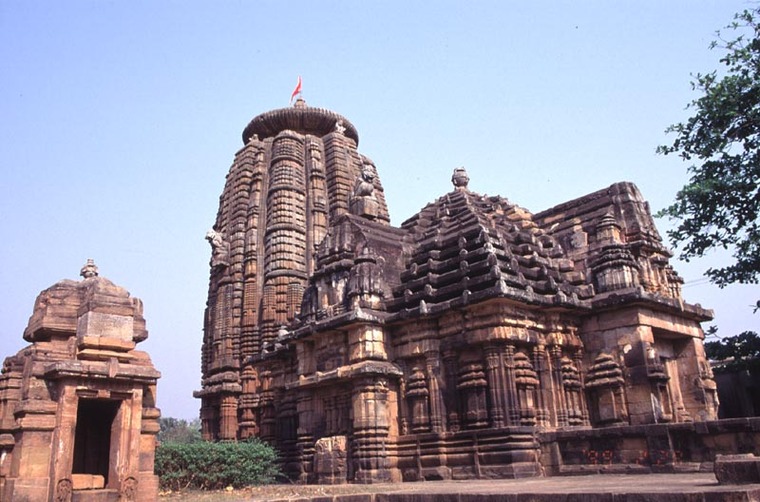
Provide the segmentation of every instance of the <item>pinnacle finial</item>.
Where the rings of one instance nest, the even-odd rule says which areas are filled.
[[[451,179],[452,183],[456,189],[467,189],[469,178],[468,174],[464,167],[455,168]]]
[[[95,264],[93,259],[87,259],[86,264],[81,268],[80,272],[80,276],[86,279],[93,277],[98,276],[98,268]]]

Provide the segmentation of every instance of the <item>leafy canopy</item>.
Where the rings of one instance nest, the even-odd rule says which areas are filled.
[[[694,115],[685,122],[672,125],[665,132],[677,134],[672,144],[658,147],[658,154],[677,153],[683,160],[696,162],[689,167],[690,180],[677,194],[675,202],[658,214],[679,221],[678,226],[667,233],[674,246],[683,245],[680,258],[686,260],[702,256],[711,249],[720,248],[731,250],[734,262],[721,268],[710,268],[705,272],[711,281],[722,287],[731,283],[757,283],[760,276],[760,230],[758,218],[760,207],[760,151],[760,39],[759,8],[736,14],[732,23],[726,28],[737,35],[727,42],[719,36],[709,47],[724,49],[728,52],[719,60],[725,67],[721,73],[696,74],[691,86],[704,94],[686,107],[694,110]]]
[[[756,332],[750,331],[746,331],[738,335],[724,338],[719,341],[704,342],[704,346],[707,357],[716,363],[713,369],[717,373],[721,373],[746,370],[751,370],[760,368],[760,338]]]
[[[167,442],[190,443],[201,440],[201,427],[200,420],[196,418],[190,421],[169,417],[161,417],[159,420],[160,430],[157,438],[160,443]]]

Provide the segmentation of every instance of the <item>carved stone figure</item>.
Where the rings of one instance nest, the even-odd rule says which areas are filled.
[[[372,166],[368,164],[364,164],[361,171],[361,176],[355,185],[353,193],[354,197],[374,197],[374,174]]]
[[[369,164],[365,163],[361,169],[360,176],[355,183],[350,204],[352,214],[372,219],[376,218],[379,214],[380,208],[375,192],[374,180],[375,176],[373,167]]]
[[[69,479],[62,479],[56,484],[55,497],[55,502],[71,502],[72,492],[72,481]]]
[[[212,247],[212,255],[210,263],[212,269],[214,268],[225,267],[229,265],[229,245],[224,239],[221,233],[220,233],[212,229],[207,232],[205,237]]]

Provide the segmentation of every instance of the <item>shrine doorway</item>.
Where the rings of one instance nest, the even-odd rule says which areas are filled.
[[[88,474],[103,477],[104,483],[107,487],[112,448],[113,425],[121,403],[121,401],[101,399],[80,399],[78,404],[72,467],[72,474]]]

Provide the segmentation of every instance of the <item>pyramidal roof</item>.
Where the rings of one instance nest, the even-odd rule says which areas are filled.
[[[593,296],[593,288],[586,284],[584,274],[575,271],[572,260],[568,259],[558,241],[536,225],[530,212],[499,196],[487,196],[468,191],[466,183],[458,185],[455,181],[455,190],[439,198],[401,225],[407,232],[407,239],[414,241],[414,250],[401,279],[402,286],[395,290],[389,309],[394,310],[418,308],[429,311],[493,297],[511,298],[522,303],[562,307],[587,307],[585,300]]]

